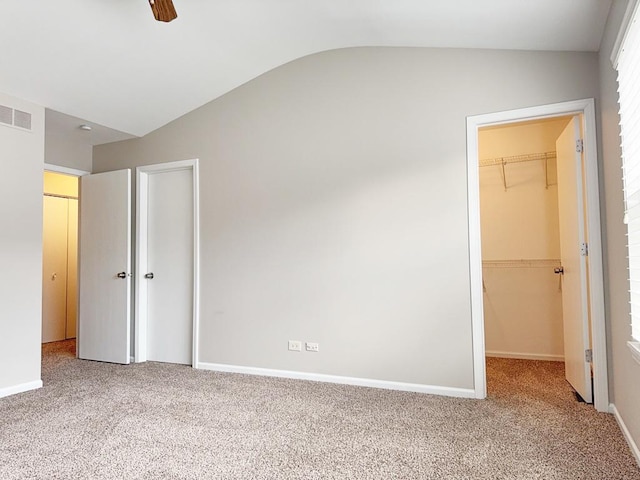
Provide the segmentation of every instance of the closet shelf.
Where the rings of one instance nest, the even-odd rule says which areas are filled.
[[[514,259],[512,260],[491,260],[483,261],[482,264],[483,268],[537,268],[558,267],[562,264],[560,259]]]
[[[556,151],[551,152],[547,152],[510,156],[485,159],[481,159],[479,162],[479,167],[500,166],[503,183],[505,191],[507,191],[507,186],[505,166],[509,164],[521,163],[535,161],[544,161],[545,171],[545,188],[548,188],[550,185],[548,177],[548,161],[551,160],[556,159]]]
[[[68,195],[64,195],[52,193],[46,193],[46,192],[42,195],[49,197],[62,198],[67,199],[78,200],[79,198],[80,197]]]
[[[533,161],[556,159],[556,153],[554,150],[553,152],[549,152],[529,154],[494,158],[479,160],[479,167],[493,166],[497,165],[528,162]]]

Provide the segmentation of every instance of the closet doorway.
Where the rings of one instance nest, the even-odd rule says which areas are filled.
[[[567,185],[558,186],[558,162],[568,160],[557,153],[557,141],[573,120],[572,116],[490,126],[479,129],[478,138],[481,229],[482,237],[482,266],[486,357],[564,362],[564,327],[571,328],[571,324],[563,325],[563,295],[572,293],[563,291],[561,240],[559,197],[559,188],[567,189]],[[504,372],[533,367],[533,363],[505,361],[497,363]],[[590,402],[591,388],[589,384],[582,392]],[[569,330],[567,338],[582,333]],[[492,392],[492,383],[489,377],[488,390]]]
[[[562,277],[553,271],[561,266],[556,141],[573,117],[556,118],[484,127],[479,130],[478,138],[483,287],[486,355],[492,357],[564,361]]]
[[[544,360],[565,360],[566,379],[587,402],[593,401],[597,410],[607,412],[608,402],[602,261],[594,100],[587,99],[471,117],[467,118],[470,264],[474,355],[474,381],[477,399],[486,397],[486,376],[485,355]]]
[[[74,176],[44,171],[43,221],[43,257],[42,288],[42,343],[46,343],[75,338],[77,321],[77,256],[78,202],[78,178]]]

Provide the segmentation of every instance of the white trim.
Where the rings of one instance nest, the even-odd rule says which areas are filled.
[[[192,174],[193,200],[193,301],[193,313],[192,366],[198,369],[199,341],[199,300],[200,296],[199,253],[199,159],[191,159],[137,167],[136,172],[137,181],[136,198],[136,265],[135,286],[134,355],[135,363],[147,361],[147,304],[141,300],[146,297],[146,282],[142,282],[142,272],[147,272],[147,223],[148,201],[148,174],[184,170],[191,170]]]
[[[44,166],[44,170],[47,171],[53,172],[70,175],[79,177],[92,173],[87,171],[66,167],[45,163]]]
[[[617,70],[618,62],[622,45],[627,33],[629,24],[636,9],[640,5],[640,1],[636,0],[629,0],[628,4],[619,29],[612,51],[610,58],[613,68]]]
[[[604,288],[604,274],[602,252],[602,228],[600,212],[601,201],[599,190],[598,156],[595,104],[594,100],[590,99],[583,108],[583,129],[585,160],[585,187],[587,227],[587,236],[589,248],[588,262],[589,282],[589,293],[591,320],[591,346],[593,354],[593,362],[594,378],[593,385],[594,405],[597,411],[608,412],[609,398],[607,356],[607,349]]]
[[[613,414],[623,434],[623,435],[629,446],[631,451],[640,467],[640,450],[635,442],[615,405],[616,404],[611,403],[609,407],[609,412]]]
[[[200,216],[199,169],[199,160],[195,159],[192,166],[193,180],[193,220],[194,224],[193,267],[193,310],[194,314],[193,329],[192,354],[192,366],[198,369],[199,361],[199,335],[200,289],[200,228],[200,224],[199,220]]]
[[[479,189],[478,154],[478,129],[485,126],[505,124],[522,121],[579,114],[583,116],[583,132],[585,144],[586,210],[589,245],[589,294],[592,319],[591,335],[592,339],[594,382],[594,406],[599,411],[608,411],[609,404],[603,273],[597,153],[596,136],[595,103],[593,99],[579,100],[467,117],[467,164],[470,272],[472,327],[474,370],[474,387],[477,398],[486,398],[486,382],[483,303]]]
[[[467,117],[467,173],[469,240],[469,265],[472,326],[473,370],[475,398],[482,399],[487,397],[486,378],[484,320],[482,256],[480,234],[481,230],[479,197],[480,199],[479,179],[478,136],[477,132],[478,126],[472,117]]]
[[[437,386],[389,381],[361,378],[282,370],[240,366],[213,363],[201,362],[198,368],[206,370],[229,373],[237,373],[251,375],[293,379],[349,385],[383,389],[413,392],[461,398],[475,398],[475,390],[452,387]]]
[[[147,239],[146,214],[144,223],[142,212],[147,212],[148,186],[148,176],[142,174],[137,168],[136,175],[136,200],[135,204],[136,212],[136,263],[134,279],[135,283],[134,296],[134,361],[137,363],[147,361],[147,302],[143,302],[142,299],[147,297],[146,282],[141,281],[142,272],[147,272],[147,258],[142,252],[142,247],[144,244],[146,252]]]
[[[564,355],[541,354],[525,353],[514,352],[492,351],[485,351],[486,357],[501,358],[521,359],[528,360],[551,361],[564,361]]]
[[[42,380],[39,380],[20,384],[9,387],[1,388],[0,391],[0,398],[6,397],[12,395],[22,393],[24,392],[41,388],[43,384]]]

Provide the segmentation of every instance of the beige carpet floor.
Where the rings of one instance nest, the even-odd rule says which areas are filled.
[[[640,472],[612,416],[596,412],[592,406],[577,402],[563,378],[562,363],[491,359],[488,363],[489,398],[483,401],[451,398],[311,382],[196,371],[188,367],[155,363],[120,366],[77,360],[72,355],[73,341],[46,345],[43,362],[44,389],[0,399],[0,479],[456,479],[640,479]]]

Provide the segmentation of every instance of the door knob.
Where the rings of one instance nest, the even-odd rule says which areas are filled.
[[[154,274],[151,272],[146,274],[145,273],[144,278],[148,279],[152,279],[154,278]]]
[[[124,279],[127,277],[126,272],[121,272],[117,274],[118,279],[119,278]]]
[[[554,268],[554,273],[557,274],[564,274],[564,269],[561,265],[561,267],[558,267]]]

